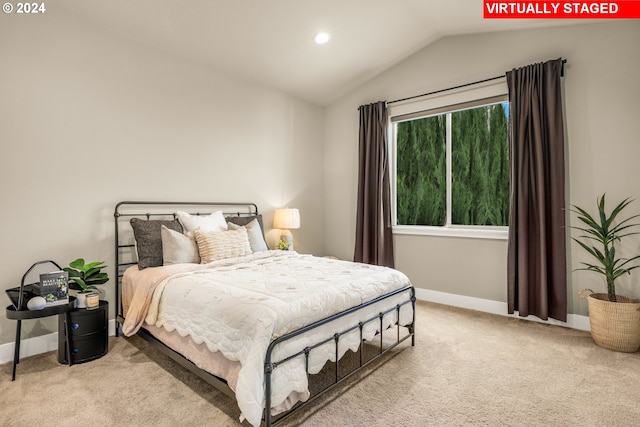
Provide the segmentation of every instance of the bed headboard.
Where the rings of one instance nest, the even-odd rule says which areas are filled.
[[[239,202],[179,202],[157,201],[123,201],[116,204],[114,213],[115,231],[115,258],[114,277],[116,281],[115,289],[116,303],[116,321],[122,320],[121,283],[124,272],[128,267],[138,264],[133,231],[129,221],[133,218],[137,218],[145,220],[165,219],[172,220],[177,217],[177,212],[181,211],[196,215],[208,215],[216,211],[222,211],[225,217],[246,217],[259,215],[257,205],[253,203]]]

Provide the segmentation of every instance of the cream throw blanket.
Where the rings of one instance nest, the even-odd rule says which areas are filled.
[[[219,351],[228,359],[242,363],[236,386],[236,399],[243,416],[254,426],[260,425],[264,403],[264,360],[267,348],[274,338],[410,284],[408,278],[397,270],[282,251],[269,251],[203,265],[183,264],[140,270],[131,267],[125,275],[123,286],[133,287],[133,298],[125,301],[126,319],[123,330],[126,335],[134,334],[144,322],[190,337],[196,344],[204,343],[211,352]],[[303,356],[277,367],[273,373],[272,406],[291,406],[294,402],[287,402],[291,395],[305,401],[309,395]],[[374,306],[366,313],[359,312],[324,326],[276,348],[273,361],[299,350],[379,312],[382,307]],[[335,346],[329,343],[310,353],[310,373],[317,373],[327,360],[335,360]],[[355,332],[340,341],[341,355],[349,348],[355,351],[359,344],[359,333]],[[405,305],[401,311],[400,323],[407,326],[412,320],[411,305]],[[372,339],[380,326],[373,321],[365,329],[365,339]],[[384,302],[385,307],[393,307],[408,295],[399,295]],[[394,311],[384,318],[385,327],[396,322],[396,315]]]

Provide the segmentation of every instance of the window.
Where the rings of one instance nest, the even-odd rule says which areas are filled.
[[[472,230],[484,232],[498,231],[500,236],[506,236],[509,211],[508,99],[506,95],[392,117],[392,145],[395,149],[394,188],[396,231],[415,232],[417,228],[433,232],[435,228],[453,230]]]

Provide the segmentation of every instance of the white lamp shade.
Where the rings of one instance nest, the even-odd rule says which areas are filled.
[[[274,213],[273,227],[279,229],[296,229],[300,228],[300,221],[299,210],[294,208],[285,208],[281,209],[276,209]]]

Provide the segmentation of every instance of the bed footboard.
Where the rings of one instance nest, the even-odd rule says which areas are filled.
[[[336,314],[277,338],[269,345],[265,359],[265,408],[263,418],[263,426],[269,426],[276,425],[316,400],[320,396],[334,388],[408,339],[411,339],[411,346],[415,346],[415,290],[413,286],[409,286],[394,291],[360,305]],[[298,357],[305,357],[306,376],[310,378],[309,367],[309,360],[310,354],[314,349],[333,341],[335,348],[335,357],[333,381],[314,394],[304,402],[299,402],[286,412],[273,416],[270,409],[272,405],[272,375],[276,368]],[[282,359],[274,361],[273,356],[274,349],[279,345],[311,330],[320,327],[345,316],[351,315],[370,306],[377,304],[402,293],[407,293],[407,298],[372,317],[367,317],[361,320],[356,324],[341,330],[330,337],[307,347]],[[353,369],[346,373],[340,374],[341,358],[339,357],[341,337],[354,332],[358,330],[360,337],[357,366]],[[379,325],[377,350],[372,357],[366,358],[364,348],[366,342],[363,336],[363,331],[366,325],[376,321]],[[384,316],[395,311],[396,319],[395,326],[396,332],[394,341],[385,345],[383,340],[385,329],[383,325]],[[412,321],[403,328],[399,323],[401,307],[411,304]],[[369,344],[374,342],[369,340]]]

